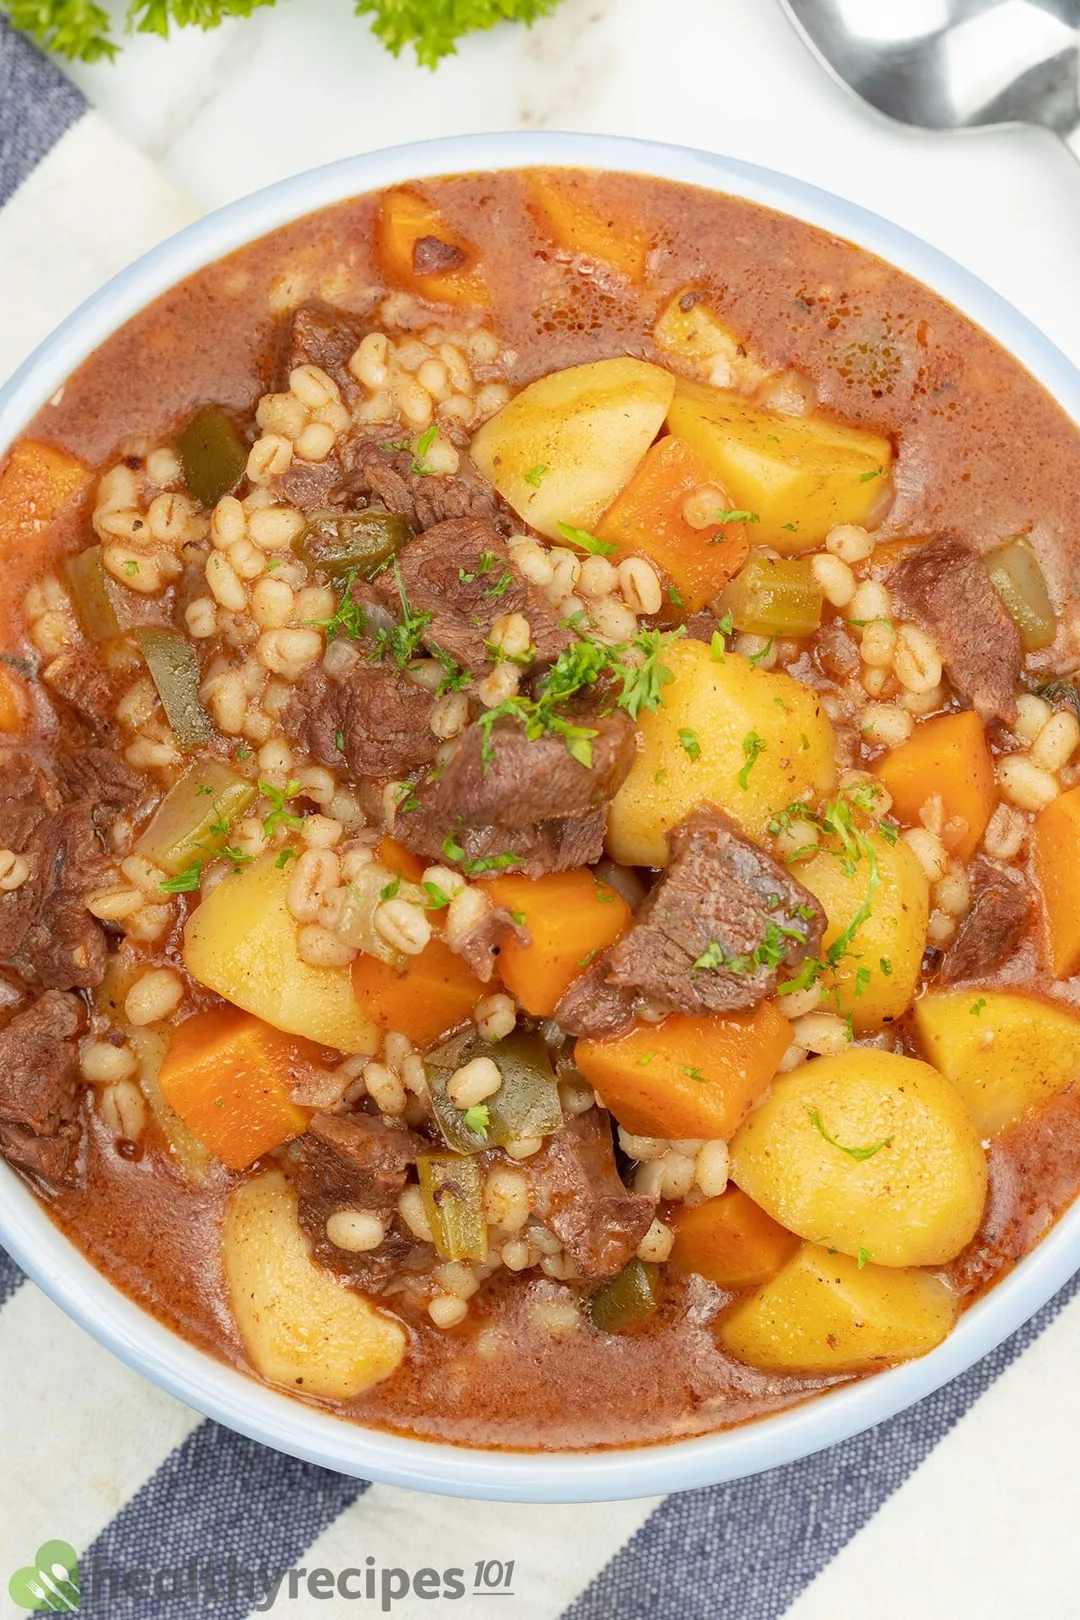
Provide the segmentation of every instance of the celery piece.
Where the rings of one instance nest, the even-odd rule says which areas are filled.
[[[192,862],[212,858],[228,844],[233,824],[245,814],[257,797],[256,785],[239,776],[220,760],[209,759],[193,764],[182,778],[171,788],[137,842],[137,850],[172,877],[188,869]]]
[[[588,1298],[588,1311],[593,1324],[599,1331],[610,1334],[624,1333],[640,1325],[658,1309],[657,1284],[657,1267],[635,1258],[616,1276],[598,1286]]]
[[[443,1258],[453,1260],[477,1259],[486,1261],[488,1250],[487,1228],[483,1206],[481,1173],[474,1157],[452,1153],[422,1154],[417,1161],[419,1181],[437,1253]]]
[[[355,574],[366,580],[370,579],[389,562],[412,537],[412,529],[403,517],[378,507],[354,512],[319,511],[310,514],[305,530],[294,543],[293,550],[308,566],[321,569],[335,579]]]
[[[178,434],[176,443],[187,488],[204,507],[211,507],[237,486],[245,471],[250,448],[233,418],[220,405],[208,404],[199,409]]]
[[[404,967],[407,960],[406,955],[389,944],[374,926],[374,917],[387,886],[392,884],[395,874],[388,868],[373,862],[361,868],[345,888],[334,925],[334,932],[347,943],[356,949],[381,960],[388,965],[400,969]],[[426,899],[424,891],[417,886],[400,883],[395,891],[401,898],[414,899],[418,896],[422,906]]]
[[[984,560],[990,579],[1004,607],[1017,626],[1024,650],[1029,652],[1045,648],[1054,641],[1057,631],[1057,620],[1042,570],[1030,541],[1025,537],[1017,537],[985,554]]]
[[[213,728],[199,697],[201,671],[198,656],[191,642],[178,632],[154,627],[142,627],[136,631],[136,637],[164,707],[176,741],[181,748],[188,749],[206,745],[213,738]]]
[[[436,1119],[448,1146],[461,1153],[475,1152],[491,1145],[502,1146],[514,1139],[553,1135],[562,1128],[563,1119],[557,1084],[547,1045],[537,1032],[515,1032],[493,1045],[474,1035],[448,1043],[425,1059],[429,1093]],[[479,1132],[467,1125],[465,1114],[451,1103],[446,1094],[446,1084],[454,1070],[478,1056],[492,1057],[503,1076],[500,1090],[486,1100],[488,1119],[486,1132]]]
[[[82,628],[90,639],[98,644],[116,637],[129,627],[132,621],[123,590],[108,574],[104,567],[101,546],[95,545],[67,559],[64,564],[64,570]]]
[[[721,594],[722,607],[731,614],[735,627],[741,632],[767,636],[808,636],[820,627],[824,595],[814,580],[810,563],[807,559],[769,558],[759,555],[752,558]]]

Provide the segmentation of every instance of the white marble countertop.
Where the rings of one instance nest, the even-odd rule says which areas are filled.
[[[279,0],[278,5],[204,35],[189,29],[167,43],[143,36],[128,43],[116,66],[77,67],[74,76],[109,120],[160,165],[197,207],[208,209],[283,176],[349,153],[435,135],[507,128],[557,128],[630,134],[701,146],[793,173],[892,217],[962,261],[1019,306],[1080,362],[1080,303],[1074,292],[1080,255],[1080,171],[1055,136],[1022,128],[960,137],[909,133],[863,112],[811,59],[774,0],[568,0],[532,30],[509,24],[470,39],[434,74],[386,54],[346,0]]]

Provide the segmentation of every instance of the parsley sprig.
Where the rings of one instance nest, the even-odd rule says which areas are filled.
[[[488,29],[504,21],[520,21],[529,26],[555,9],[560,0],[353,0],[357,15],[372,18],[371,31],[395,57],[411,45],[419,65],[434,69],[442,59],[456,53],[458,39],[467,34]],[[71,59],[89,62],[114,58],[118,49],[109,12],[93,0],[0,0],[15,26],[27,32],[39,45]],[[130,0],[123,20],[127,31],[168,36],[172,26],[198,26],[206,31],[233,17],[250,17],[256,8],[275,4],[277,0]]]

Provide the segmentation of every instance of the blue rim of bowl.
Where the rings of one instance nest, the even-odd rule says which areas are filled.
[[[403,1487],[463,1497],[542,1503],[565,1503],[646,1497],[738,1479],[800,1459],[888,1419],[965,1371],[1028,1321],[1080,1267],[1080,1203],[1069,1210],[1029,1256],[963,1315],[949,1338],[931,1354],[739,1428],[658,1444],[585,1452],[486,1450],[394,1434],[333,1416],[270,1387],[190,1344],[114,1287],[63,1234],[20,1178],[0,1162],[0,1241],[26,1273],[65,1313],[136,1371],[202,1414],[268,1446],[338,1472]],[[617,170],[725,192],[799,219],[875,253],[949,301],[1021,362],[1080,425],[1080,371],[1025,317],[988,286],[943,253],[882,217],[790,176],[717,154],[638,139],[567,132],[507,132],[435,139],[350,157],[274,184],[200,219],[120,273],[57,328],[0,389],[0,456],[82,361],[122,324],[188,275],[286,224],[324,207],[399,182],[465,172],[499,172],[533,165]]]

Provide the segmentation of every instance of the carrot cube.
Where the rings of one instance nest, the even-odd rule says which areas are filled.
[[[461,305],[487,304],[487,288],[473,247],[454,233],[446,220],[418,194],[406,188],[395,188],[383,194],[377,230],[378,249],[384,269],[391,280],[434,302]],[[430,237],[462,257],[455,267],[430,273],[418,273],[414,267],[417,244]]]
[[[289,1087],[328,1065],[322,1047],[305,1039],[285,1033],[232,1005],[223,1005],[188,1018],[175,1029],[159,1078],[164,1097],[196,1137],[230,1169],[244,1169],[262,1154],[303,1134],[310,1113],[292,1102]]]
[[[624,929],[632,916],[626,900],[584,867],[533,879],[506,873],[485,884],[494,905],[502,906],[527,926],[532,942],[524,947],[511,937],[501,947],[498,970],[505,985],[530,1015],[550,1017],[567,988]]]
[[[1080,786],[1063,794],[1039,812],[1034,825],[1032,842],[1034,874],[1042,892],[1048,953],[1054,976],[1060,979],[1070,978],[1080,970],[1080,790]]]
[[[421,1050],[452,1034],[468,1020],[478,1001],[487,993],[484,984],[474,975],[461,956],[455,953],[437,936],[418,955],[410,956],[401,972],[369,954],[360,954],[352,965],[354,991],[362,1014],[381,1028],[405,1033]]]
[[[561,175],[557,180],[550,174],[535,171],[528,179],[528,196],[559,247],[571,254],[581,254],[612,266],[633,283],[640,283],[645,276],[648,236],[629,219],[612,217],[609,210],[598,208],[586,195],[583,176]]]
[[[909,740],[885,755],[872,768],[892,797],[894,815],[908,826],[918,826],[923,805],[932,796],[941,796],[945,826],[952,820],[963,821],[967,830],[950,846],[958,859],[965,861],[974,856],[998,800],[993,762],[982,722],[972,710],[937,717],[917,723]]]
[[[674,1013],[659,1025],[639,1024],[626,1035],[610,1040],[579,1040],[574,1051],[577,1066],[619,1122],[630,1133],[669,1139],[729,1139],[762,1092],[768,1087],[791,1040],[791,1025],[771,1002],[764,1002],[752,1013],[697,1017]]]
[[[760,1286],[774,1277],[799,1246],[800,1239],[780,1225],[740,1189],[731,1185],[723,1194],[692,1207],[682,1206],[671,1216],[676,1238],[668,1260],[676,1272],[695,1272],[722,1287],[736,1290]]]
[[[703,528],[694,528],[682,514],[686,497],[707,486],[715,492],[716,513],[731,509],[731,502],[702,458],[681,439],[670,434],[651,446],[634,475],[596,527],[597,537],[627,554],[642,553],[671,576],[686,611],[697,612],[709,602],[745,562],[749,549],[745,526],[739,522],[710,522]]]

